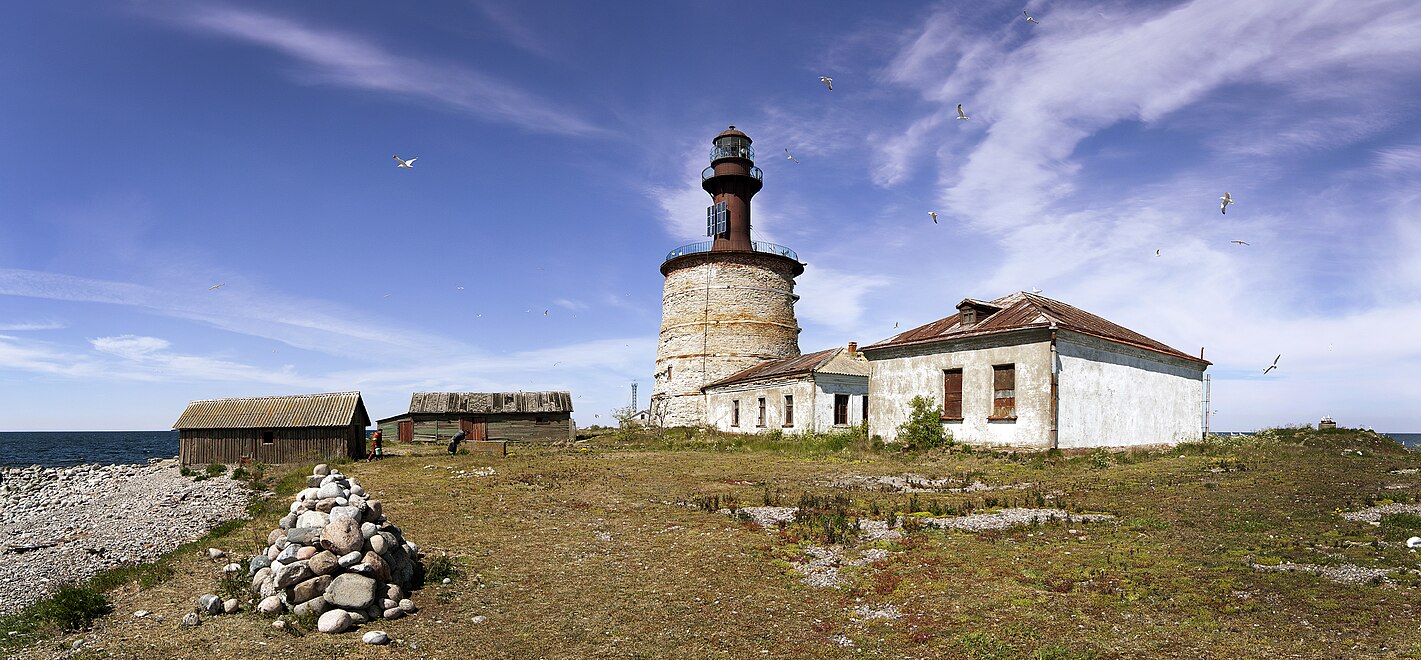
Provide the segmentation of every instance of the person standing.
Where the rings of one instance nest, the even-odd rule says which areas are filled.
[[[449,445],[448,446],[448,450],[451,456],[457,454],[458,445],[466,438],[466,431],[462,429],[453,436]]]
[[[382,458],[383,451],[382,440],[382,431],[376,430],[371,438],[372,442],[372,446],[369,454],[367,457],[367,462]]]

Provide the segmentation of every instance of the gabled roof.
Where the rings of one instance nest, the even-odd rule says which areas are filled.
[[[766,361],[709,384],[701,389],[730,384],[817,373],[827,373],[868,377],[869,371],[866,361],[849,355],[843,346],[803,355],[798,357]]]
[[[573,411],[571,394],[564,391],[543,392],[499,392],[489,393],[467,392],[413,392],[408,413],[469,413],[480,414],[503,413],[556,413]]]
[[[329,427],[359,424],[362,428],[371,424],[359,392],[346,392],[281,396],[197,400],[191,401],[172,428],[181,429],[311,427]]]
[[[969,327],[964,327],[959,313],[904,332],[863,348],[867,351],[889,347],[914,345],[989,335],[1031,328],[1054,328],[1072,331],[1208,365],[1208,361],[1185,353],[1105,319],[1062,302],[1028,292],[1017,292],[989,301],[966,299],[958,305],[968,304],[978,307],[995,307],[998,311],[984,310],[988,313]]]

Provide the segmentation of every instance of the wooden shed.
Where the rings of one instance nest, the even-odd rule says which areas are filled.
[[[359,459],[365,455],[365,429],[371,423],[359,391],[265,397],[192,400],[173,427],[179,431],[181,463],[185,465],[218,463],[234,464],[251,461],[272,464],[346,456]]]
[[[445,443],[461,429],[466,431],[466,440],[470,442],[484,440],[529,441],[571,441],[575,439],[576,427],[571,417],[572,398],[569,392],[509,392],[487,393],[465,392],[415,392],[412,396],[408,412],[382,419],[377,423],[385,438],[403,443],[418,442]]]

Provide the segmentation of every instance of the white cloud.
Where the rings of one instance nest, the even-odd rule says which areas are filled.
[[[152,356],[159,351],[169,348],[171,344],[166,340],[154,337],[126,335],[111,337],[102,337],[90,340],[94,349],[106,353],[132,360],[137,360]]]
[[[836,330],[846,331],[858,325],[865,310],[866,298],[875,290],[889,285],[892,281],[885,276],[836,270],[811,264],[797,280],[796,291],[801,297],[795,308],[796,316],[801,320],[826,326]]]
[[[33,331],[63,329],[68,327],[68,324],[60,321],[48,320],[42,321],[14,322],[0,325],[0,331]]]
[[[558,298],[553,301],[555,305],[557,305],[574,312],[588,309],[589,306],[585,303],[565,298]]]
[[[456,64],[428,62],[411,56],[395,54],[365,38],[245,8],[220,6],[197,8],[179,5],[169,6],[161,18],[193,28],[276,50],[303,64],[302,77],[315,82],[436,101],[485,118],[513,124],[532,131],[573,135],[593,135],[605,132],[575,115],[554,110],[559,105],[471,68]]]

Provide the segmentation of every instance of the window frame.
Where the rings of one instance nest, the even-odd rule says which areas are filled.
[[[767,416],[767,401],[766,397],[762,396],[758,398],[758,411],[757,428],[762,428],[766,426]]]
[[[850,395],[846,394],[836,393],[834,401],[833,418],[833,426],[848,426],[848,405]]]
[[[737,399],[732,401],[731,421],[729,426],[738,428],[740,425],[740,400]]]
[[[992,366],[992,411],[987,421],[1012,422],[1017,421],[1016,406],[1016,393],[1015,363]]]
[[[261,443],[263,445],[275,445],[275,432],[270,430],[262,430]]]
[[[943,400],[940,420],[948,422],[960,422],[964,420],[962,406],[963,374],[963,368],[943,369]],[[948,386],[955,380],[956,385],[955,394],[955,401],[949,395],[954,392]],[[955,414],[952,407],[955,402]]]
[[[785,412],[782,427],[786,428],[790,428],[794,426],[794,399],[793,395],[787,394],[784,397]]]

